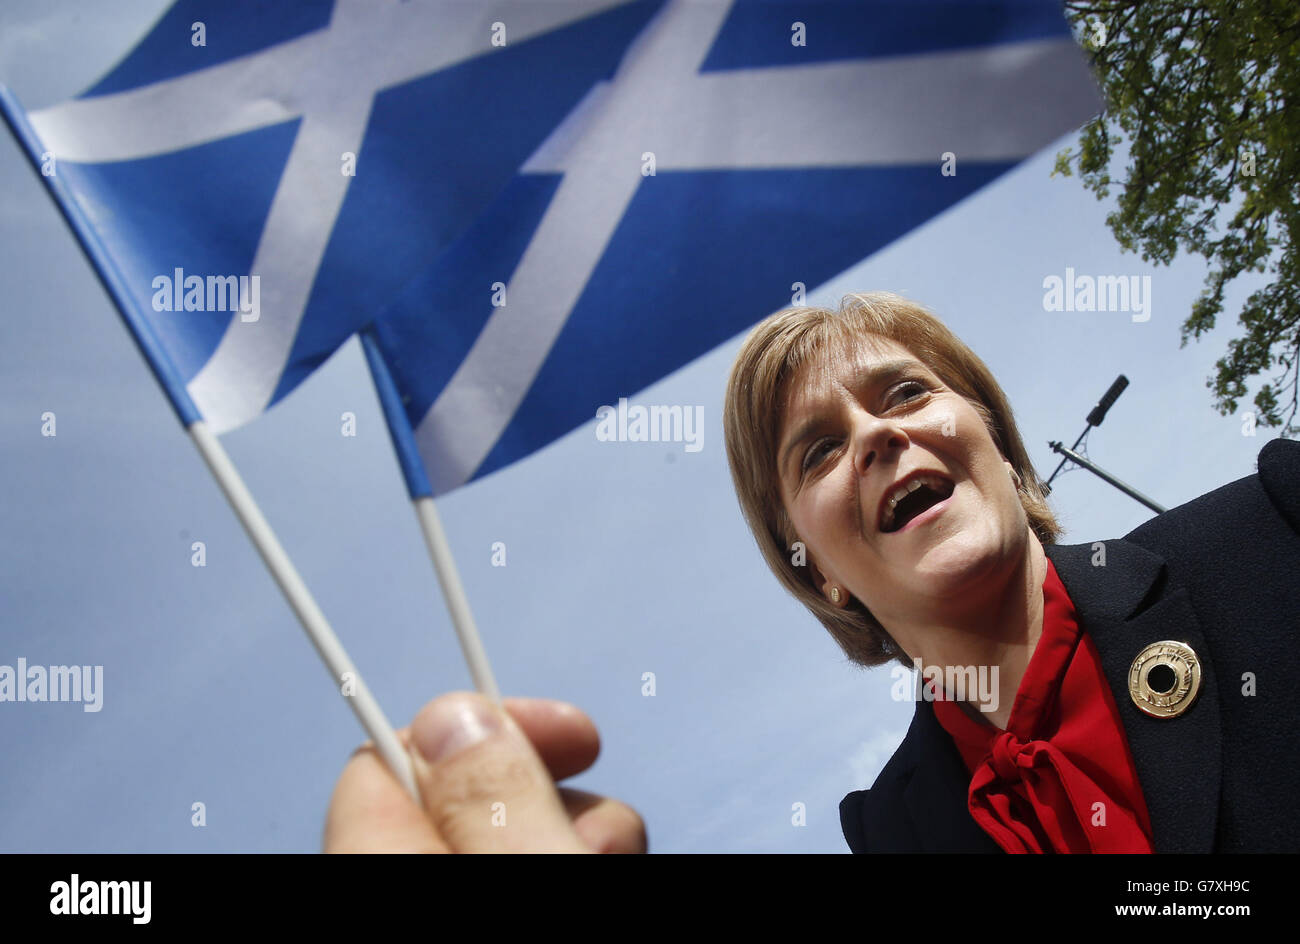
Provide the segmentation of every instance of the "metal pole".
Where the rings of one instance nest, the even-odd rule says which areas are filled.
[[[1064,446],[1059,442],[1053,441],[1048,444],[1054,451],[1081,466],[1093,472],[1105,481],[1121,490],[1157,513],[1164,513],[1167,509],[1103,470],[1099,467],[1073,450]]]
[[[1051,490],[1051,483],[1062,470],[1068,461],[1068,458],[1063,458],[1047,481],[1043,483],[1043,490],[1045,494],[1050,494]],[[1092,426],[1088,425],[1075,441],[1072,450],[1077,450],[1080,444]]]
[[[1086,419],[1087,424],[1071,448],[1076,451],[1091,427],[1100,426],[1109,409],[1130,383],[1123,374],[1120,374],[1090,413]],[[1047,481],[1043,484],[1044,494],[1050,494],[1051,483],[1064,467],[1067,459],[1063,458]]]

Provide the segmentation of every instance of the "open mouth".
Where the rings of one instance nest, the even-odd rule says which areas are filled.
[[[919,472],[910,475],[896,485],[882,498],[878,521],[880,530],[885,533],[893,533],[905,527],[909,522],[952,495],[955,485],[950,479],[937,473]]]

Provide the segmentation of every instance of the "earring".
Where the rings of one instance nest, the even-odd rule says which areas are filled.
[[[832,587],[830,593],[831,598],[832,602],[837,604],[840,600],[840,592],[838,587]]]

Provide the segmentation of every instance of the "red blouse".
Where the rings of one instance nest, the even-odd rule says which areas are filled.
[[[1042,632],[1017,693],[1005,732],[986,720],[975,720],[954,701],[934,701],[935,716],[952,737],[972,777],[968,802],[973,819],[1008,853],[1152,853],[1151,828],[1145,802],[1114,699],[1092,640],[1080,631],[1072,602],[1048,558]]]

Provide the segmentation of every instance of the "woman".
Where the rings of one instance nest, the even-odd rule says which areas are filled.
[[[782,311],[757,326],[740,351],[728,385],[724,427],[731,470],[745,516],[773,573],[823,623],[851,660],[868,667],[895,660],[944,670],[919,701],[908,734],[871,789],[849,793],[840,806],[844,835],[853,851],[1131,852],[1300,850],[1300,824],[1293,786],[1299,767],[1296,622],[1300,592],[1300,443],[1274,441],[1260,453],[1260,472],[1162,515],[1120,540],[1064,547],[1016,427],[1009,404],[987,367],[928,311],[893,294],[848,295],[838,311],[804,308]],[[980,676],[994,680],[981,704],[948,690],[949,683]]]
[[[1300,748],[1295,625],[1300,596],[1300,443],[1273,441],[1260,453],[1259,472],[1157,517],[1123,539],[1064,547],[1004,395],[985,365],[928,311],[893,294],[846,296],[838,310],[798,308],[777,313],[756,326],[739,353],[728,384],[724,422],[728,458],[741,507],[769,567],[823,624],[852,661],[865,666],[920,663],[927,678],[907,735],[870,790],[851,791],[839,806],[844,834],[852,851],[1300,851],[1300,816],[1293,796]],[[345,769],[331,806],[325,849],[411,849],[414,835],[423,849],[645,850],[644,828],[634,811],[609,799],[556,791],[551,781],[588,767],[599,747],[593,725],[571,706],[507,700],[510,718],[475,696],[456,694],[430,703],[411,728],[425,810],[413,805],[368,749]],[[520,813],[510,830],[490,828],[486,811],[494,797]]]

